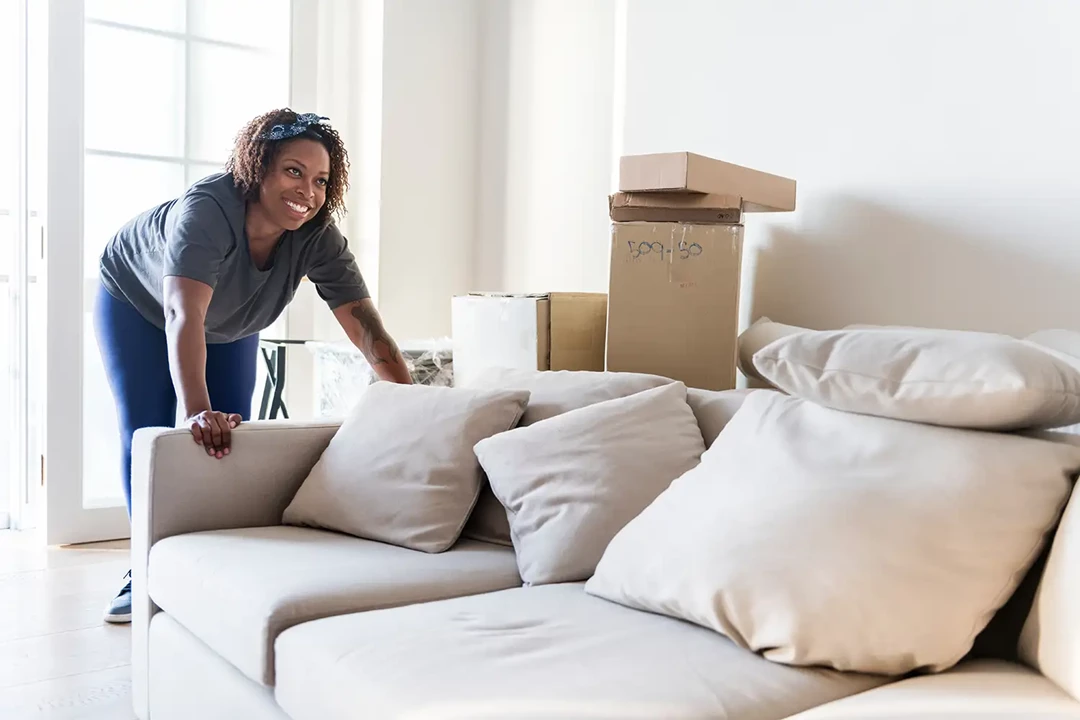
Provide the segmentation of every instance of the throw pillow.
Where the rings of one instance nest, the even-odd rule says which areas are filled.
[[[285,511],[283,523],[321,528],[428,552],[443,552],[456,542],[480,491],[480,470],[472,449],[478,441],[514,427],[528,402],[528,391],[467,389],[379,382],[369,387],[347,417]]]
[[[530,391],[530,400],[519,425],[525,427],[544,419],[596,403],[629,395],[672,382],[669,378],[647,374],[589,371],[542,371],[494,367],[488,369],[469,383],[468,387],[491,389],[516,389]],[[466,537],[508,546],[512,544],[506,510],[491,491],[490,485],[485,477],[482,483],[481,495],[462,534]]]
[[[964,428],[1005,431],[1053,428],[1080,422],[1080,369],[1032,343],[999,334],[914,328],[885,327],[801,332],[775,340],[754,355],[753,364],[771,384],[787,393],[835,409],[890,418]]]
[[[898,675],[917,670],[942,671],[952,666],[970,650],[974,639],[1015,590],[1060,515],[1080,463],[1080,448],[1028,437],[939,427],[838,412],[770,390],[753,392],[696,467],[678,479],[612,540],[585,588],[588,593],[630,607],[680,618],[712,629],[771,660],[792,665],[818,665],[848,671]]]
[[[613,535],[658,496],[671,481],[698,463],[705,446],[695,418],[686,401],[686,386],[679,382],[582,408],[478,442],[475,451],[497,497],[507,511],[520,574],[526,585],[578,581],[588,578]]]

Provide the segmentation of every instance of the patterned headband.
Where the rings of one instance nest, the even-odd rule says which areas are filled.
[[[259,138],[270,140],[280,140],[294,137],[302,134],[311,128],[312,125],[316,125],[325,120],[329,120],[329,118],[320,116],[314,113],[305,113],[297,116],[296,121],[291,124],[279,124],[275,125],[268,131],[263,133]]]

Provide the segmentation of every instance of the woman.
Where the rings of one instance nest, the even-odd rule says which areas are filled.
[[[339,136],[321,116],[274,110],[252,120],[240,132],[224,173],[209,176],[188,189],[182,196],[144,212],[125,224],[108,244],[100,259],[101,284],[95,310],[95,327],[104,364],[116,403],[121,434],[123,484],[129,517],[131,513],[131,440],[136,428],[173,426],[178,412],[194,441],[218,461],[231,453],[231,430],[249,418],[255,383],[259,332],[271,324],[291,301],[303,276],[311,280],[345,331],[383,380],[409,384],[411,376],[395,343],[385,329],[348,245],[332,219],[343,210],[349,159]],[[131,587],[129,570],[124,587],[107,608],[107,622],[130,622]]]

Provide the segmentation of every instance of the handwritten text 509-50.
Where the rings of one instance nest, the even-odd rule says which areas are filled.
[[[627,240],[630,257],[636,259],[647,255],[655,257],[661,261],[670,255],[684,260],[702,255],[703,250],[702,246],[696,242],[688,243],[684,240],[679,241],[677,247],[666,248],[663,243],[658,241],[650,242],[645,241],[636,243]]]

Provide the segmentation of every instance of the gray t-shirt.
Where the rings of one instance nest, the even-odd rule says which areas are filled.
[[[180,197],[143,212],[125,224],[109,242],[100,258],[100,275],[107,292],[130,303],[151,323],[164,330],[163,278],[171,274],[203,282],[214,288],[205,323],[207,343],[231,342],[263,330],[276,319],[292,299],[303,277],[315,284],[318,294],[332,308],[371,296],[345,239],[334,223],[319,227],[310,222],[297,231],[286,231],[274,250],[269,267],[261,271],[251,260],[245,229],[245,201],[229,173],[212,175],[196,183]]]

